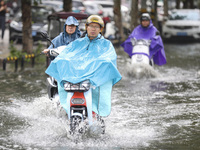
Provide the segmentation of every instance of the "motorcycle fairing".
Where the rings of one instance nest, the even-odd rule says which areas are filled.
[[[94,88],[96,89],[91,88],[92,92],[91,90],[92,102],[92,107],[90,104],[88,100],[89,99],[91,99],[89,94],[87,91],[85,94],[85,99],[86,99],[88,103],[87,102],[87,107],[88,109],[92,109],[92,111],[101,116],[107,116],[110,114],[111,110],[111,99],[112,85],[113,85],[112,81],[108,81],[110,82],[105,83],[99,87]],[[70,100],[73,95],[73,93],[71,92],[66,92],[58,83],[58,90],[60,101],[61,106],[65,109],[66,113],[68,114],[70,113]],[[89,115],[88,117],[90,118],[92,114],[87,114]],[[68,117],[70,116],[69,114],[68,116]]]

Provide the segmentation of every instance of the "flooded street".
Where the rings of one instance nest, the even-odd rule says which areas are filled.
[[[57,105],[49,100],[46,91],[46,84],[45,65],[38,64],[33,68],[29,67],[21,71],[14,72],[11,67],[6,71],[0,70],[0,124],[0,149],[14,149],[18,150],[27,149],[54,149],[58,150],[69,149],[109,149],[122,149],[151,150],[166,149],[196,150],[200,149],[200,53],[200,43],[179,44],[167,43],[165,46],[167,60],[167,64],[163,66],[154,66],[158,76],[154,78],[147,78],[137,79],[127,75],[127,67],[125,67],[129,58],[121,48],[117,47],[118,59],[118,67],[123,79],[114,86],[112,96],[112,110],[110,116],[105,118],[106,130],[105,134],[95,137],[84,135],[79,139],[78,143],[74,143],[74,137],[69,135],[69,123],[66,119],[66,116],[60,110]]]

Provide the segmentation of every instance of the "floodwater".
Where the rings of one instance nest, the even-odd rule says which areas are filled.
[[[182,150],[196,150],[200,149],[200,43],[177,44],[167,43],[165,48],[167,59],[167,64],[163,66],[155,66],[156,76],[149,78],[135,78],[127,74],[127,66],[128,58],[121,48],[117,48],[118,58],[118,68],[122,75],[123,79],[114,86],[112,96],[112,110],[110,116],[105,118],[106,130],[105,134],[97,136],[84,135],[77,140],[68,134],[69,128],[69,124],[64,113],[62,113],[56,104],[47,99],[46,84],[45,65],[37,64],[34,68],[28,67],[22,71],[13,72],[12,64],[7,71],[0,70],[0,135],[0,149],[9,149],[21,150],[26,149],[31,150],[42,149],[49,150],[54,149],[58,150],[73,149],[104,149],[108,150],[112,149],[116,150],[121,149],[152,150],[167,150],[171,149]]]

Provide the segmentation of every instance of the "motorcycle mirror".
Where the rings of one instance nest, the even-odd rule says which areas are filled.
[[[53,45],[53,48],[56,46],[52,43],[50,38],[48,34],[46,33],[48,32],[41,31],[39,32],[42,37],[48,41]]]
[[[148,45],[150,45],[151,44],[151,40],[148,40]]]
[[[134,45],[136,44],[136,39],[135,38],[131,38],[131,42],[133,46]]]
[[[158,31],[156,31],[156,36],[160,35],[160,32]]]
[[[47,33],[42,31],[39,32],[41,36],[45,39],[49,39],[49,37]]]

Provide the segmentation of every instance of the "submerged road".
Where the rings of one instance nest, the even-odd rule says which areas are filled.
[[[155,70],[159,76],[152,78],[147,78],[137,79],[127,75],[127,63],[129,58],[120,47],[116,47],[118,58],[118,66],[119,70],[122,75],[122,80],[113,87],[112,100],[112,110],[110,116],[105,118],[106,132],[103,136],[93,137],[85,135],[80,139],[78,143],[75,143],[73,138],[68,133],[69,127],[69,123],[66,119],[65,114],[62,113],[55,104],[48,100],[46,89],[46,85],[45,64],[39,64],[32,68],[26,68],[25,70],[16,72],[10,71],[0,71],[0,121],[0,149],[55,149],[59,150],[64,149],[127,149],[147,150],[168,149],[196,150],[200,148],[199,138],[200,136],[200,75],[200,44],[196,43],[178,44],[166,43],[165,48],[167,59],[167,64],[163,66],[155,66]]]

